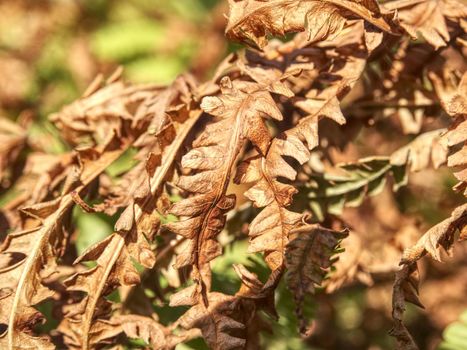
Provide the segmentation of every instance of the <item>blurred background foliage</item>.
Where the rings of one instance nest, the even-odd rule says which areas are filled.
[[[467,340],[467,309],[461,315],[458,321],[454,322],[447,327],[443,334],[444,339],[439,348],[439,350],[461,350],[466,348]]]
[[[12,0],[2,0],[0,4],[0,115],[28,126],[28,144],[30,149],[58,155],[71,148],[61,140],[47,117],[65,104],[77,99],[98,73],[110,74],[119,66],[123,66],[125,79],[137,83],[154,82],[167,85],[180,73],[189,72],[200,80],[207,78],[226,54],[239,47],[228,43],[224,36],[226,1],[212,0]],[[391,328],[390,307],[392,276],[380,275],[374,287],[369,290],[362,284],[355,283],[329,295],[322,293],[307,301],[306,312],[310,318],[315,318],[314,333],[310,338],[302,339],[298,334],[292,298],[283,283],[277,291],[277,308],[281,319],[261,338],[265,348],[274,350],[291,349],[392,349],[393,341],[386,332]],[[455,280],[447,276],[448,283],[442,289],[427,282],[422,291],[422,300],[428,301],[428,305],[438,305],[440,300],[432,296],[445,290],[454,300],[437,311],[424,312],[409,306],[407,320],[412,332],[424,348],[433,348],[441,340],[443,328],[452,323],[444,332],[444,341],[438,349],[449,350],[467,349],[467,313],[456,321],[460,312],[458,299],[464,298],[461,286],[449,288]],[[435,223],[447,216],[456,199],[451,195],[452,177],[445,171],[439,178],[429,171],[420,177],[413,176],[414,190],[404,189],[397,196],[400,211],[410,211],[416,208],[426,225]],[[227,253],[215,260],[213,289],[233,294],[238,289],[239,281],[231,266],[241,262],[263,279],[269,274],[261,257],[245,253],[247,244],[241,225],[228,225],[229,234],[223,238]],[[75,208],[74,214],[77,230],[75,254],[79,254],[88,246],[99,241],[112,232],[114,219],[98,214],[82,214],[81,209]],[[364,134],[358,139],[360,152],[388,154],[387,144]],[[176,319],[183,309],[168,308],[167,303],[158,301],[151,306],[162,322],[168,323]],[[132,154],[127,154],[106,171],[109,176],[115,177],[133,165]],[[445,265],[430,262],[423,268],[441,276],[449,270]],[[204,342],[200,339],[178,346],[178,349],[206,349]],[[49,306],[44,305],[43,310],[49,319],[43,329],[56,324]],[[14,188],[1,193],[0,205],[16,194]],[[436,184],[439,193],[431,193],[426,181]],[[454,261],[460,272],[465,272],[465,261]],[[135,339],[128,348],[141,348],[145,345]],[[427,203],[419,200],[426,195],[431,195],[433,199]],[[166,283],[160,275],[158,283],[162,289]],[[355,149],[350,149],[345,155],[355,156]],[[241,237],[230,242],[228,237]]]
[[[2,16],[0,23],[0,69],[3,78],[0,84],[0,113],[13,119],[20,113],[33,113],[34,125],[33,132],[38,140],[43,133],[53,133],[46,116],[79,97],[86,87],[98,73],[110,74],[119,65],[123,66],[125,78],[133,82],[151,82],[166,84],[172,81],[178,74],[189,71],[201,79],[209,75],[210,70],[225,56],[227,49],[223,34],[225,7],[216,0],[189,0],[175,1],[153,0],[85,0],[81,1],[63,0],[17,0],[0,2],[0,12]],[[66,147],[57,140],[46,145],[46,152],[63,152]]]

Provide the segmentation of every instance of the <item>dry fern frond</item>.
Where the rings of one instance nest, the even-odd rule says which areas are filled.
[[[441,142],[448,147],[459,147],[459,149],[449,156],[447,160],[447,165],[458,169],[453,173],[460,182],[455,187],[459,192],[463,192],[466,197],[467,195],[467,116],[467,72],[464,71],[463,75],[457,86],[452,82],[458,80],[448,74],[442,78],[433,72],[429,75],[440,98],[443,106],[447,113],[454,118],[454,120],[448,131],[442,137]]]
[[[418,297],[418,287],[419,283],[418,274],[417,261],[427,254],[434,259],[440,261],[439,249],[442,247],[445,251],[449,252],[454,244],[456,231],[460,231],[460,240],[465,240],[467,237],[466,233],[467,221],[467,205],[463,205],[455,209],[449,218],[436,225],[424,234],[414,246],[405,250],[400,263],[402,266],[401,270],[396,273],[396,277],[393,288],[393,296],[392,303],[393,307],[392,316],[394,321],[394,325],[391,334],[397,339],[397,349],[418,349],[418,348],[403,322],[403,315],[405,311],[405,301],[410,302],[416,305],[423,307]]]
[[[400,24],[412,37],[417,38],[419,34],[436,49],[447,45],[450,40],[449,25],[453,23],[459,24],[467,15],[467,6],[461,2],[449,0],[420,0],[416,1],[399,0],[386,2],[381,7],[393,11],[397,11],[398,17]]]
[[[221,84],[222,95],[204,98],[201,105],[204,111],[215,117],[215,121],[209,124],[204,131],[193,143],[193,148],[182,159],[182,167],[198,171],[194,174],[182,176],[178,182],[178,186],[194,195],[177,203],[171,208],[171,213],[179,217],[179,221],[167,225],[168,229],[188,239],[188,247],[177,259],[177,268],[193,264],[193,278],[200,283],[200,291],[204,294],[210,290],[210,273],[209,262],[221,253],[216,237],[224,226],[225,220],[224,213],[234,207],[235,197],[231,195],[226,195],[227,186],[237,158],[246,140],[250,140],[260,152],[266,152],[270,137],[263,120],[264,117],[271,117],[277,120],[281,120],[282,116],[269,93],[256,84],[240,81],[232,82],[226,77]]]
[[[250,243],[249,252],[265,252],[268,265],[273,271],[282,267],[284,260],[285,250],[290,230],[299,225],[303,215],[289,211],[285,208],[292,203],[292,196],[296,193],[296,189],[291,185],[283,183],[277,179],[280,178],[294,181],[297,173],[291,165],[286,162],[285,157],[291,157],[301,164],[307,162],[310,155],[308,148],[313,149],[317,143],[317,119],[307,117],[298,126],[274,138],[266,155],[259,155],[248,159],[242,164],[236,177],[238,183],[256,183],[245,194],[256,206],[265,208],[252,222],[249,229]]]
[[[287,246],[286,257],[286,266],[288,270],[287,283],[289,288],[293,293],[296,305],[296,313],[300,321],[300,329],[302,333],[307,333],[307,323],[302,314],[302,307],[304,300],[306,294],[314,294],[316,286],[320,286],[328,270],[336,259],[334,256],[337,252],[340,241],[348,235],[347,229],[341,232],[326,229],[318,225],[310,225],[296,229],[291,232],[291,239]]]
[[[172,349],[179,343],[199,337],[199,330],[195,328],[191,328],[186,331],[173,334],[173,329],[164,326],[151,318],[137,315],[123,315],[114,317],[113,321],[121,325],[122,330],[129,338],[140,339],[142,340],[154,349],[163,350],[168,350]]]
[[[156,233],[160,225],[159,216],[154,204],[164,182],[168,177],[174,162],[187,136],[201,115],[201,111],[193,110],[187,120],[181,123],[172,122],[166,126],[166,131],[162,130],[157,133],[160,141],[155,144],[163,150],[149,150],[148,158],[144,163],[144,169],[141,174],[142,180],[136,182],[139,186],[130,193],[131,199],[115,225],[116,232],[104,240],[87,249],[75,262],[75,264],[85,261],[96,261],[97,265],[92,269],[78,273],[65,281],[69,291],[78,291],[87,293],[85,298],[78,303],[68,306],[67,317],[58,329],[65,334],[68,346],[85,349],[93,347],[104,340],[101,334],[106,324],[106,319],[109,309],[109,303],[101,298],[120,286],[130,286],[140,283],[139,275],[133,264],[133,260],[147,268],[152,268],[156,258],[149,243]],[[115,326],[109,324],[109,337],[116,336],[115,332],[110,332]],[[159,117],[167,117],[159,111],[159,115],[154,115],[153,123]],[[174,101],[176,96],[172,91],[177,87],[168,87]],[[172,107],[170,101],[165,101],[166,110]],[[152,109],[148,109],[149,115],[153,116]],[[167,131],[171,137],[167,138]],[[176,136],[172,138],[174,132]]]
[[[241,1],[229,0],[230,7],[229,20],[226,30],[227,35],[231,38],[240,41],[251,42],[263,49],[267,42],[266,38],[267,34],[282,35],[292,32],[306,31],[308,41],[321,41],[340,32],[346,24],[347,20],[353,18],[362,18],[381,30],[392,33],[397,33],[397,26],[393,20],[394,14],[382,13],[376,1],[371,0],[363,1],[328,0],[324,1],[308,0],[277,0],[267,1],[245,0]]]
[[[147,127],[148,120],[142,119],[147,115],[145,111],[145,103],[164,88],[153,85],[130,85],[123,82],[120,78],[121,71],[117,71],[105,83],[102,87],[102,77],[100,76],[90,85],[82,98],[65,107],[58,113],[51,115],[50,119],[59,129],[63,138],[73,145],[77,145],[85,143],[97,144],[106,139],[110,130],[117,130],[117,136],[125,137],[129,133],[136,131],[141,134],[142,128]]]
[[[24,346],[52,348],[52,345],[43,337],[35,337],[30,334],[29,329],[40,321],[40,315],[33,306],[54,294],[42,284],[42,278],[53,273],[56,267],[55,259],[63,253],[67,234],[67,220],[74,203],[72,193],[79,193],[84,191],[88,185],[125,151],[129,144],[122,143],[112,135],[106,143],[97,148],[92,148],[81,151],[79,158],[81,167],[78,171],[71,171],[63,194],[54,200],[48,202],[36,204],[21,210],[41,222],[39,226],[29,228],[24,231],[9,234],[1,246],[2,261],[1,276],[7,283],[2,285],[2,298],[1,323],[8,324],[8,330],[0,339],[0,344],[6,349],[14,349],[20,345]]]
[[[446,162],[448,154],[446,146],[441,142],[441,135],[447,130],[443,129],[423,133],[407,145],[401,148],[392,154],[390,158],[391,164],[398,166],[407,165],[413,173],[429,168],[430,164],[436,169]]]

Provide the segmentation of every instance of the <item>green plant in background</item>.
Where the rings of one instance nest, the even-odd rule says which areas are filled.
[[[458,350],[465,349],[467,342],[467,311],[464,311],[460,316],[458,321],[452,323],[444,330],[443,335],[443,342],[439,345],[438,350]]]

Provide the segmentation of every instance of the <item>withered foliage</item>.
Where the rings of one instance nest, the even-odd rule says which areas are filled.
[[[375,0],[230,0],[226,36],[252,47],[232,54],[221,63],[211,79],[200,84],[189,74],[180,76],[169,86],[124,83],[119,69],[107,81],[100,75],[80,98],[49,117],[71,152],[49,155],[28,141],[29,119],[23,114],[16,122],[0,119],[0,191],[15,190],[2,204],[0,260],[0,349],[94,349],[125,344],[127,338],[139,338],[152,349],[167,349],[201,336],[212,349],[259,348],[259,334],[280,316],[275,309],[275,292],[283,279],[293,297],[303,337],[312,337],[313,329],[303,310],[307,294],[332,293],[353,283],[374,284],[373,277],[382,272],[396,275],[393,292],[393,334],[399,349],[418,349],[403,320],[406,300],[422,307],[418,294],[418,262],[426,255],[441,261],[440,248],[449,252],[456,241],[466,239],[467,205],[458,205],[449,217],[422,234],[411,218],[389,209],[381,220],[380,205],[369,209],[369,201],[407,186],[414,174],[447,165],[458,181],[454,191],[467,195],[467,93],[466,52],[467,6],[460,0],[389,1],[379,5]],[[226,235],[233,241],[244,238],[226,228],[243,210],[249,215],[240,215],[248,241],[248,253],[262,255],[270,275],[263,279],[241,264],[231,266],[241,283],[238,291],[230,294],[213,288],[213,260],[223,255]],[[71,211],[75,209],[116,218],[112,234],[75,256],[75,222]],[[172,323],[160,322],[149,301],[132,300],[142,293],[147,298],[149,285],[159,301],[186,311]],[[60,324],[47,335],[37,329],[46,320],[38,310],[43,302],[51,300]],[[113,178],[108,174],[109,166],[132,151],[136,165]],[[386,135],[374,125],[389,124],[398,147],[382,151],[376,140]],[[388,232],[378,245],[386,261],[377,261],[371,251],[373,242],[363,240],[377,230]],[[363,158],[338,156],[355,143],[368,143],[369,152]],[[284,43],[271,37],[297,33]],[[417,134],[404,144],[399,134]],[[159,276],[167,277],[167,289],[159,286]],[[410,230],[421,236],[416,244],[408,234]],[[356,138],[363,129],[371,131],[372,136]],[[111,296],[119,290],[119,303]],[[241,188],[245,198],[237,198]]]

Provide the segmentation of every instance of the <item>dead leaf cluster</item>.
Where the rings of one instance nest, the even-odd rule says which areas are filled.
[[[409,173],[446,166],[455,168],[456,190],[466,195],[467,76],[465,70],[467,6],[461,1],[447,0],[389,1],[380,6],[375,0],[230,0],[226,36],[253,47],[230,55],[220,64],[211,79],[201,84],[188,74],[180,76],[169,86],[124,83],[119,70],[105,81],[100,75],[80,98],[49,117],[72,150],[62,154],[47,154],[38,149],[28,153],[28,125],[0,120],[0,180],[2,189],[15,188],[16,194],[1,207],[5,231],[0,248],[0,349],[52,349],[59,345],[72,349],[93,349],[119,345],[125,337],[141,339],[153,349],[168,349],[201,335],[211,349],[258,348],[260,332],[270,329],[269,323],[280,316],[275,309],[275,291],[283,279],[294,298],[301,334],[311,335],[303,310],[306,296],[324,291],[330,294],[352,283],[372,284],[374,275],[396,272],[393,296],[394,335],[401,350],[418,348],[403,322],[405,300],[422,306],[418,296],[417,262],[426,255],[440,261],[439,247],[449,251],[457,238],[466,239],[466,205],[458,205],[449,218],[431,228],[411,248],[408,237],[419,229],[407,215],[397,216],[398,226],[392,227],[376,209],[348,212],[348,208],[367,208],[370,195],[393,195],[384,185],[390,181],[394,192],[409,184]],[[224,254],[225,236],[240,239],[226,231],[226,222],[246,207],[250,218],[241,222],[248,236],[248,253],[263,255],[270,276],[262,280],[244,265],[233,265],[241,286],[234,295],[213,289],[213,262]],[[393,123],[395,132],[418,134],[389,154],[355,159],[336,168],[332,160],[332,151],[356,143],[356,134],[365,127],[378,134],[375,123]],[[169,276],[165,295],[161,288],[152,289],[162,301],[170,298],[170,307],[184,307],[186,311],[173,323],[163,324],[149,305],[142,314],[132,313],[129,300],[111,301],[115,291],[128,298],[159,275]],[[112,233],[71,259],[75,236],[74,207],[88,215],[96,213],[116,217]],[[37,326],[45,321],[37,306],[51,299],[60,316],[59,325],[51,334],[36,333]],[[389,234],[379,242],[386,261],[371,258],[371,245],[362,241],[370,227],[359,223],[378,221],[372,228]],[[108,175],[108,167],[132,150],[136,165],[116,176]],[[231,188],[235,184],[246,190],[241,204]],[[287,42],[269,38],[298,32]],[[26,156],[21,175],[15,171],[22,155]],[[436,129],[427,122],[432,113],[439,119]],[[398,272],[394,257],[404,248]]]

